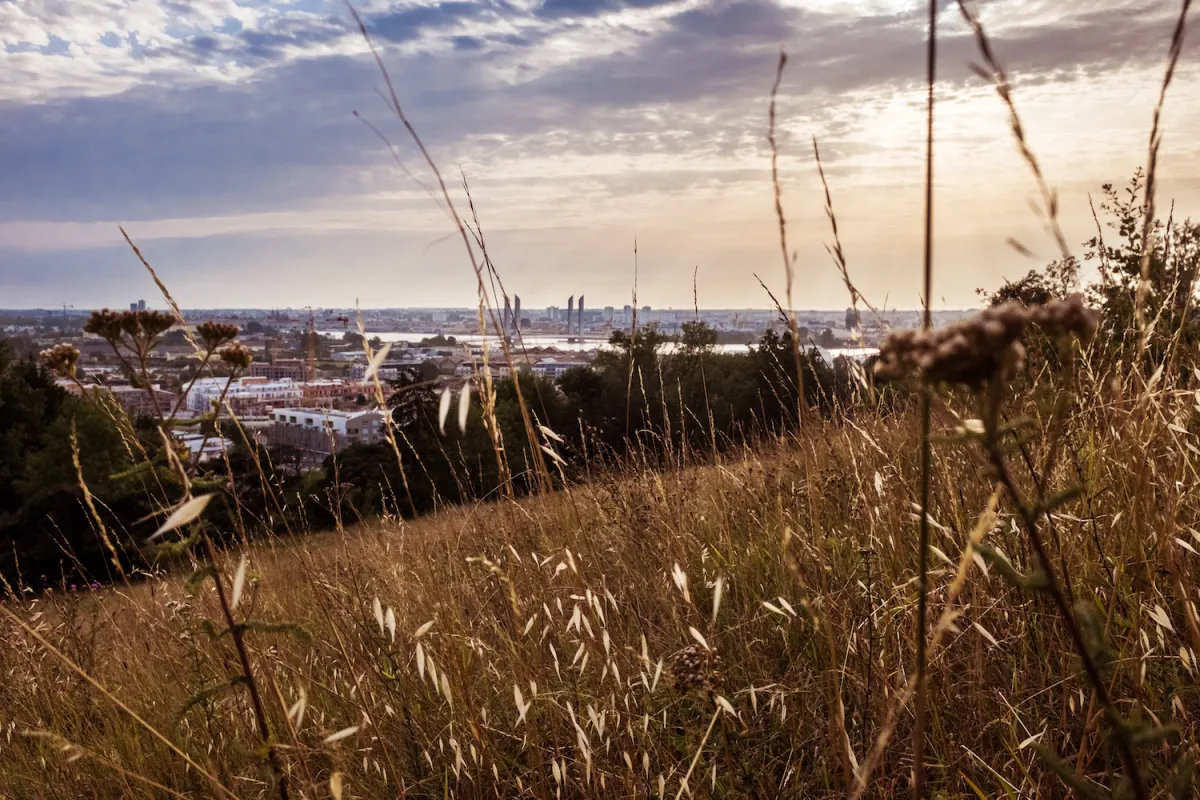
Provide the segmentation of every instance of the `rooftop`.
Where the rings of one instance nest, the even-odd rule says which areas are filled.
[[[305,414],[318,416],[323,418],[336,419],[350,419],[366,413],[379,413],[371,410],[344,411],[340,410],[323,408],[295,407],[290,407],[286,408],[277,408],[273,410],[275,414],[285,413],[292,414]]]

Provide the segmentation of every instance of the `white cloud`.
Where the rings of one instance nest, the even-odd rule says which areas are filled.
[[[646,244],[645,287],[666,297],[700,264],[713,294],[761,305],[753,270],[769,278],[777,266],[764,133],[766,100],[781,42],[792,56],[779,104],[785,200],[813,305],[844,302],[821,245],[828,235],[809,137],[819,135],[853,272],[875,300],[914,303],[923,152],[922,13],[914,0],[680,0],[634,8],[621,0],[562,0],[555,15],[529,0],[509,6],[400,5],[380,0],[359,6],[373,21],[402,102],[455,188],[459,163],[466,169],[490,239],[522,280],[545,286],[563,278],[563,264],[592,271],[623,260],[634,235]],[[357,236],[369,243],[363,265],[389,264],[389,246],[402,241],[432,298],[457,292],[435,267],[459,256],[423,248],[447,230],[435,204],[389,164],[388,152],[349,113],[360,109],[393,138],[410,168],[421,160],[373,92],[381,82],[340,4],[239,5],[231,0],[35,1],[0,4],[0,104],[0,170],[24,187],[20,197],[0,198],[0,258],[31,265],[27,286],[71,272],[91,254],[120,246],[116,222],[187,266],[215,254],[255,253],[255,288],[301,261],[313,269]],[[1072,243],[1090,234],[1085,194],[1106,180],[1121,181],[1145,156],[1145,137],[1170,27],[1169,10],[1145,0],[1008,0],[979,4],[1000,56],[1010,66],[1027,132],[1046,172],[1062,191],[1064,223]],[[972,301],[974,289],[1030,267],[1003,244],[1011,234],[1045,255],[1045,237],[1027,208],[1033,184],[1011,141],[1003,105],[964,65],[977,56],[952,4],[943,14],[944,57],[938,121],[939,291],[952,304]],[[1186,203],[1200,200],[1200,146],[1181,133],[1200,125],[1193,70],[1184,68],[1168,101],[1164,190]]]

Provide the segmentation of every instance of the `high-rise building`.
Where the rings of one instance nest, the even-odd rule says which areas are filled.
[[[512,327],[512,307],[509,299],[506,295],[504,313],[501,322],[501,327],[504,332],[509,331]]]
[[[138,305],[136,302],[132,302],[129,306],[129,311],[134,312],[138,311]]]
[[[570,335],[574,306],[574,295],[571,295],[568,301],[567,317],[566,321],[567,325],[567,334]]]
[[[610,306],[606,306],[604,309],[603,314],[604,321],[610,323],[614,320],[614,307]]]
[[[581,293],[579,300],[577,319],[577,333],[582,336],[582,330],[584,306],[584,295]]]
[[[521,301],[519,295],[514,295],[513,323],[512,328],[514,332],[519,332],[521,316]]]
[[[145,300],[137,300],[137,311],[146,311],[146,304]]]

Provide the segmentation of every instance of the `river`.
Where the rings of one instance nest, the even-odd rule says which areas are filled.
[[[590,339],[583,341],[568,341],[567,337],[559,335],[535,335],[524,335],[515,343],[522,343],[527,348],[554,348],[562,352],[586,352],[609,347],[606,341],[599,339]],[[438,334],[434,333],[409,332],[368,332],[368,338],[378,337],[382,342],[403,342],[414,344]],[[862,360],[878,352],[876,348],[817,348],[828,361],[841,356]],[[453,336],[458,343],[478,344],[486,339],[492,345],[498,347],[498,339],[494,336],[483,336],[479,334],[443,334],[448,337]],[[721,344],[714,347],[717,352],[732,353],[748,353],[751,346],[744,344]],[[322,335],[340,339],[345,331],[318,331]],[[672,351],[677,345],[669,343],[663,347],[666,352]]]

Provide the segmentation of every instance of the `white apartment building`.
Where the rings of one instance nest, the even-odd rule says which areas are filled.
[[[588,362],[577,360],[572,361],[560,360],[553,358],[545,358],[536,363],[532,369],[533,374],[540,377],[544,377],[556,380],[562,376],[566,371],[576,367],[585,367],[589,366]]]
[[[209,412],[225,390],[225,401],[238,413],[260,411],[264,408],[294,405],[303,397],[303,384],[290,379],[270,380],[258,377],[244,377],[235,379],[226,391],[229,379],[222,377],[198,378],[190,390],[187,400],[187,409],[197,412]]]
[[[342,435],[361,438],[382,430],[383,411],[357,411],[353,412],[321,408],[277,408],[271,415],[275,423],[330,431]]]
[[[493,380],[511,377],[511,369],[501,354],[497,354],[489,361],[488,370]],[[484,370],[482,362],[475,363],[467,361],[458,365],[455,370],[455,375],[461,377],[472,377]],[[499,364],[493,359],[499,358]]]
[[[408,360],[404,361],[391,361],[381,364],[376,371],[380,380],[385,382],[399,379],[406,372],[420,368],[423,360]],[[368,365],[364,363],[353,365],[349,372],[349,377],[354,380],[364,381]],[[373,386],[373,379],[370,384]]]
[[[274,423],[268,434],[271,445],[285,445],[298,448],[315,456],[321,457],[340,451],[351,444],[376,442],[382,440],[385,421],[385,412],[377,410],[351,412],[319,408],[288,407],[274,410],[270,416]]]

